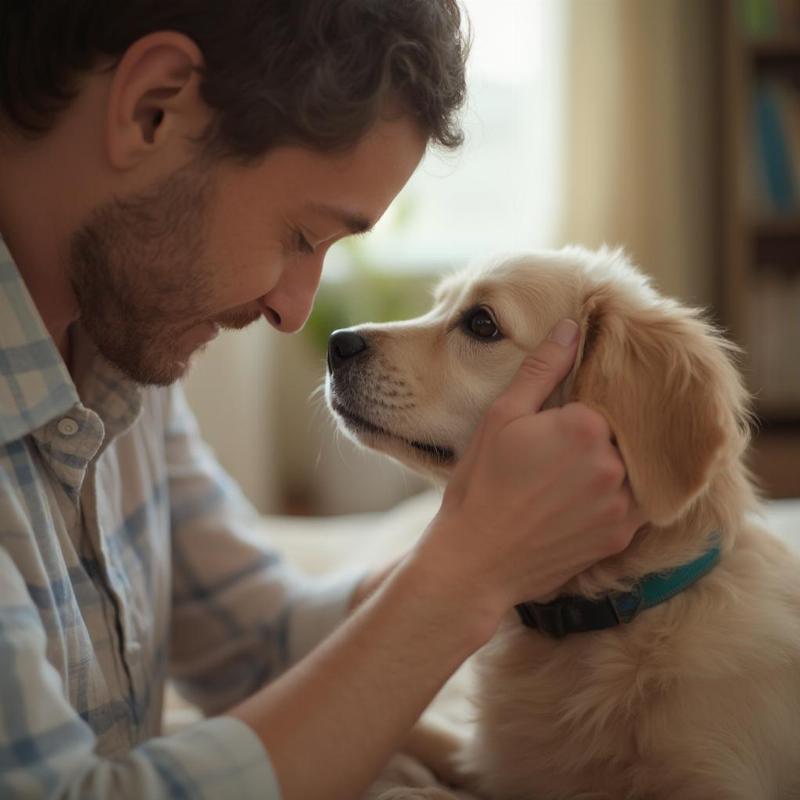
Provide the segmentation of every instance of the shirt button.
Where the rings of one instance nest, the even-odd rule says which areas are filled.
[[[57,425],[57,430],[62,436],[71,437],[79,431],[80,427],[74,419],[67,417],[60,419]]]

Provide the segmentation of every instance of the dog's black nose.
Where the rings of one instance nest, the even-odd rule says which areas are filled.
[[[344,329],[335,331],[329,336],[328,357],[328,367],[331,372],[344,362],[363,352],[367,349],[367,342],[363,337],[351,330]]]

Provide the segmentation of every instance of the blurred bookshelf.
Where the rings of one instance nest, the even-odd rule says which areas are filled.
[[[745,350],[744,369],[759,421],[750,464],[767,497],[800,497],[800,0],[728,0],[724,3],[722,85],[722,143],[721,198],[723,249],[721,305],[725,326]]]

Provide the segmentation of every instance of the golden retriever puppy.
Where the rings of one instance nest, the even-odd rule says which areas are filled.
[[[509,614],[497,634],[478,655],[477,734],[457,757],[459,766],[487,798],[526,800],[713,800],[787,800],[800,797],[800,561],[786,546],[752,522],[759,503],[743,460],[748,440],[748,399],[732,359],[734,349],[696,311],[659,295],[619,251],[570,249],[502,260],[446,278],[438,288],[432,310],[416,320],[380,325],[364,325],[331,335],[326,397],[341,426],[358,440],[444,483],[483,413],[509,382],[526,354],[536,347],[560,318],[570,316],[579,322],[582,334],[576,365],[549,404],[579,401],[604,414],[615,436],[635,498],[649,519],[625,552],[593,566],[564,585],[552,603],[526,604]],[[594,620],[587,631],[580,626],[585,616]]]

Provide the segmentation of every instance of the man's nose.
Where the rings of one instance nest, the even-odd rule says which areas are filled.
[[[270,323],[280,331],[290,333],[300,330],[310,314],[319,284],[324,260],[320,258],[302,265],[297,270],[286,270],[278,283],[264,298],[264,304],[270,311]]]
[[[333,372],[339,366],[367,350],[367,341],[355,331],[347,329],[342,329],[333,332],[329,338],[327,360],[329,372]]]

